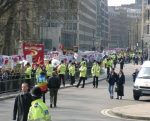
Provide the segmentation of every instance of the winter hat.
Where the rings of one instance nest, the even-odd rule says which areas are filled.
[[[31,92],[31,94],[33,97],[37,97],[41,98],[42,94],[42,92],[40,88],[40,87],[37,86],[33,88]]]

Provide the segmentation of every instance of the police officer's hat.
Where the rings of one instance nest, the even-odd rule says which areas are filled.
[[[40,88],[40,87],[37,86],[33,88],[31,92],[31,95],[34,97],[39,97],[39,99],[42,95],[42,92]]]
[[[30,63],[28,61],[26,65],[29,66],[30,66]]]
[[[39,74],[43,75],[47,74],[43,71]]]

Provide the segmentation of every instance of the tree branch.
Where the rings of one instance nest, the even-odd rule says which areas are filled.
[[[0,0],[0,17],[11,8],[18,2],[21,0]]]

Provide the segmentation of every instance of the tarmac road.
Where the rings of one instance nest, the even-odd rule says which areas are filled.
[[[93,88],[92,84],[86,85],[85,84],[85,88],[77,88],[75,87],[67,88],[59,90],[57,108],[49,108],[52,116],[52,121],[125,121],[129,119],[124,119],[120,118],[110,115],[107,114],[107,110],[117,107],[125,106],[137,104],[146,104],[150,102],[150,97],[143,97],[142,96],[141,101],[134,101],[133,99],[132,92],[133,84],[132,80],[132,76],[131,76],[135,68],[139,68],[139,66],[135,66],[131,64],[126,64],[128,65],[125,65],[124,71],[126,78],[125,91],[125,95],[122,100],[112,99],[110,99],[108,91],[108,85],[106,81],[103,81],[99,82],[99,86],[97,89]],[[14,98],[6,100],[4,100],[0,101],[0,121],[12,121],[12,112],[13,108]],[[49,105],[49,94],[47,94],[47,98],[46,103],[48,107]],[[118,73],[118,66],[116,70]]]

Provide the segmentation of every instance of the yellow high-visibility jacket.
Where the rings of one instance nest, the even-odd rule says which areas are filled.
[[[48,108],[44,102],[43,103],[42,99],[38,99],[34,101],[31,103],[31,105],[28,115],[28,121],[51,121],[51,117],[49,113]]]

